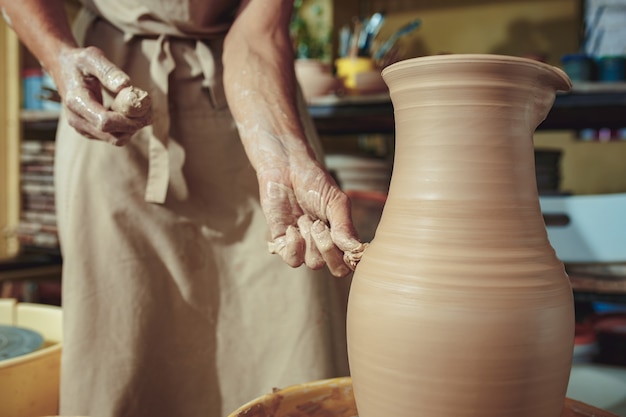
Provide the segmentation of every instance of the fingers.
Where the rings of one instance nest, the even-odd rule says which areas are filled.
[[[303,215],[298,220],[298,228],[290,225],[287,229],[285,235],[278,237],[268,244],[269,253],[278,254],[290,266],[297,267],[305,263],[307,267],[316,270],[326,265],[333,276],[338,277],[343,277],[350,273],[351,269],[344,259],[344,254],[335,244],[332,239],[330,230],[326,224],[319,220],[314,221],[307,215]]]
[[[327,214],[330,226],[330,234],[334,243],[343,253],[343,261],[351,270],[355,270],[364,253],[368,246],[368,243],[363,243],[359,240],[351,218],[351,204],[347,195],[342,193],[328,205]]]
[[[316,270],[323,268],[326,263],[322,255],[318,249],[311,230],[313,225],[313,221],[309,215],[302,215],[298,220],[298,226],[305,242],[305,253],[304,262],[308,268]]]
[[[82,73],[87,76],[92,76],[98,79],[104,88],[114,93],[118,92],[124,87],[130,85],[130,77],[105,57],[104,53],[99,49],[95,47],[87,47],[80,51],[77,59]]]
[[[287,264],[297,267],[303,264],[312,269],[319,269],[326,265],[334,276],[343,277],[355,269],[367,245],[360,242],[352,222],[350,200],[334,183],[319,181],[320,176],[313,175],[315,181],[303,181],[292,187],[281,182],[265,180],[265,176],[272,172],[281,179],[289,173],[276,169],[261,172],[259,179],[261,195],[261,202],[271,233],[273,241],[268,244],[271,253],[279,254]],[[311,178],[311,175],[302,175],[304,179]]]
[[[311,227],[311,234],[316,246],[333,276],[340,277],[344,277],[350,272],[350,268],[344,263],[343,257],[343,253],[335,244],[332,239],[330,230],[326,224],[319,220],[316,220]]]
[[[361,243],[357,236],[357,233],[353,225],[351,213],[351,203],[347,195],[342,192],[337,194],[333,200],[327,206],[326,214],[334,243],[343,251],[348,251],[356,249]]]
[[[102,141],[118,146],[122,146],[128,143],[133,134],[150,122],[150,118],[146,117],[137,119],[130,119],[118,113],[104,110],[101,114],[96,116],[96,122],[87,118],[83,117],[85,108],[77,107],[73,104],[68,104],[68,123],[76,130],[85,137]]]
[[[68,110],[68,121],[70,125],[83,135],[89,138],[99,140],[119,146],[125,145],[136,131],[151,123],[151,114],[148,110],[140,117],[131,117],[116,111],[107,110],[94,95],[89,89],[83,88],[79,88],[74,90],[68,91],[66,99],[66,107]]]
[[[268,242],[268,248],[271,254],[277,254],[289,265],[294,268],[302,265],[304,257],[305,245],[304,239],[302,237],[296,227],[290,225],[287,227],[285,235],[275,238],[272,242]]]
[[[142,112],[141,117],[133,117],[137,114],[124,114],[119,111],[111,111],[103,106],[102,89],[106,89],[116,95],[131,83],[129,76],[106,58],[100,49],[93,47],[71,50],[62,58],[63,65],[58,75],[62,88],[65,107],[68,111],[68,123],[87,138],[99,140],[119,146],[123,146],[128,143],[133,134],[143,127],[151,123],[151,116],[149,111]],[[140,101],[142,105],[145,101],[143,97]],[[129,100],[128,93],[124,97]]]

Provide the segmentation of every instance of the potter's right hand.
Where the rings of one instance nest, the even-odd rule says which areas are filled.
[[[64,51],[59,58],[58,69],[52,75],[65,106],[69,124],[87,138],[104,141],[117,146],[122,146],[128,143],[134,133],[151,122],[150,113],[138,118],[130,118],[119,112],[113,111],[104,107],[102,97],[102,87],[115,95],[125,87],[130,85],[130,77],[108,60],[100,49],[93,47],[86,48],[74,48]]]

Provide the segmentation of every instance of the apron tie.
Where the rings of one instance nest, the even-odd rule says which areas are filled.
[[[166,34],[155,35],[147,33],[124,32],[117,28],[121,32],[124,42],[129,42],[136,38],[151,44],[146,50],[150,50],[149,67],[150,80],[149,91],[152,101],[152,109],[154,117],[152,124],[144,128],[148,141],[148,167],[147,182],[144,196],[145,202],[161,204],[165,202],[169,187],[176,197],[185,200],[188,196],[188,191],[182,168],[185,160],[185,151],[179,143],[170,137],[171,122],[169,100],[169,80],[176,67],[176,61],[171,49],[177,47],[176,40],[180,38]],[[221,75],[221,64],[222,38],[211,40],[195,39],[195,59],[190,59],[187,64],[193,66],[203,74],[202,86],[208,90],[210,99],[215,110],[227,106]],[[74,33],[79,43],[83,45],[87,30],[99,17],[88,9],[82,7],[74,23]],[[103,21],[114,27],[110,22]],[[173,187],[169,186],[172,181]]]
[[[204,88],[208,89],[210,98],[213,106],[216,110],[227,106],[222,79],[218,74],[222,73],[220,59],[216,59],[216,55],[221,56],[221,42],[211,42],[210,46],[201,40],[196,40],[195,52],[197,56],[200,69],[204,77],[202,84]]]
[[[150,60],[150,72],[152,83],[150,93],[152,100],[153,113],[157,116],[149,128],[152,130],[149,141],[149,164],[145,200],[154,203],[164,203],[166,197],[169,180],[170,164],[168,149],[170,122],[168,99],[168,79],[170,74],[174,69],[175,63],[170,50],[170,44],[167,35],[160,35],[157,41],[157,47],[154,54]]]

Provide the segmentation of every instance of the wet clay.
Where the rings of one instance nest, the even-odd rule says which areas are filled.
[[[134,86],[130,86],[122,89],[116,96],[111,105],[111,110],[119,112],[130,118],[138,118],[147,114],[151,108],[151,99],[147,92]]]
[[[348,251],[344,251],[344,255],[343,258],[345,263],[349,266],[351,270],[355,270],[365,251],[369,245],[369,243],[362,243],[357,247]]]
[[[396,142],[394,166],[388,197],[376,234],[357,267],[350,290],[347,327],[348,352],[355,399],[360,417],[472,417],[560,417],[563,407],[572,358],[574,330],[573,296],[567,275],[549,243],[541,212],[535,179],[533,133],[554,103],[556,90],[568,90],[572,84],[562,70],[533,60],[493,55],[444,55],[406,60],[387,67],[382,74],[390,90],[396,122]]]

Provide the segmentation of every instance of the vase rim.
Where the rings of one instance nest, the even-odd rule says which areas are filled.
[[[556,74],[564,83],[563,88],[558,88],[566,91],[571,88],[571,81],[565,72],[561,69],[550,64],[528,58],[510,55],[488,54],[471,54],[460,53],[456,54],[446,54],[434,55],[411,58],[396,62],[386,67],[382,71],[383,78],[388,74],[401,70],[408,67],[446,63],[477,63],[481,62],[488,63],[512,63],[524,65],[545,70]]]

